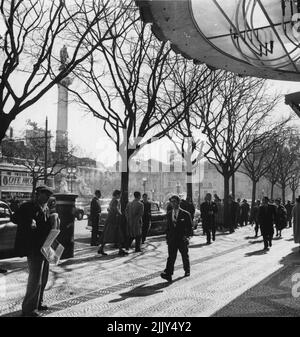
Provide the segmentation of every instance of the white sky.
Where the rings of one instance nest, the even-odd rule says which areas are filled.
[[[100,121],[96,118],[84,111],[74,103],[69,104],[69,137],[72,144],[78,148],[77,154],[81,156],[88,156],[102,162],[107,166],[112,165],[116,160],[116,154],[114,145],[107,137],[104,132]],[[30,119],[38,123],[39,126],[44,127],[46,116],[48,116],[48,124],[53,136],[55,137],[57,120],[57,102],[58,90],[55,88],[41,99],[40,101],[26,111],[22,112],[11,125],[13,127],[15,137],[21,137],[26,127],[26,120]],[[151,157],[160,160],[166,161],[167,153],[173,147],[168,140],[163,140],[145,147],[143,159],[147,159]],[[300,84],[296,82],[270,81],[270,85],[276,90],[284,94],[300,91]],[[288,106],[284,104],[284,97],[274,113],[274,118],[284,115],[288,115],[292,111]],[[295,122],[300,126],[300,121]]]

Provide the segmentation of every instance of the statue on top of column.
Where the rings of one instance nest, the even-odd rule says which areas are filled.
[[[62,70],[65,68],[69,59],[69,57],[66,45],[64,45],[62,49],[60,51],[60,59],[61,65],[59,69]]]

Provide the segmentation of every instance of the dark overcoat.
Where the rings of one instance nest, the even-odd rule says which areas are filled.
[[[17,255],[21,257],[31,255],[39,255],[41,254],[40,250],[50,232],[51,228],[50,215],[49,208],[45,207],[44,212],[41,208],[37,203],[30,201],[22,204],[18,210],[14,213],[12,217],[12,221],[17,224],[17,229],[15,243],[15,251]],[[36,228],[32,229],[32,220],[35,220],[36,224]]]
[[[261,230],[262,235],[272,235],[274,232],[274,225],[276,213],[276,209],[274,205],[273,205],[267,204],[269,205],[263,205],[259,207],[258,214],[258,220]]]
[[[91,224],[93,228],[98,229],[99,223],[100,218],[101,210],[100,200],[96,197],[94,197],[91,202],[90,209],[90,216]]]
[[[215,225],[215,220],[218,209],[217,204],[214,202],[210,202],[204,201],[200,206],[201,216],[203,229],[204,231],[209,230],[211,230]]]

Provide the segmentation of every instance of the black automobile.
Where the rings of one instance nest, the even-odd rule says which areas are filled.
[[[11,221],[11,217],[12,213],[9,207],[5,202],[1,201],[0,202],[0,258],[6,258],[15,257],[14,250],[14,246],[16,233],[17,229],[17,225],[15,224]]]
[[[90,205],[87,205],[83,203],[78,202],[78,204],[76,201],[75,208],[75,218],[80,221],[81,220],[83,219],[84,215],[87,215],[87,210],[89,206]]]

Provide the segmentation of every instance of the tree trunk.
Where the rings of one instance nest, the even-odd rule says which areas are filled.
[[[282,203],[285,204],[285,195],[286,185],[284,184],[282,184]]]
[[[129,178],[129,173],[128,168],[126,172],[121,172],[121,210],[122,214],[124,214],[128,201],[128,196]]]
[[[2,142],[3,138],[4,138],[12,120],[11,119],[9,115],[2,112],[1,114],[0,112],[0,143]]]
[[[235,198],[235,173],[233,173],[231,177],[232,189],[232,196],[234,200]]]
[[[274,199],[274,188],[275,184],[271,182],[271,194],[270,198],[273,199]]]
[[[230,223],[229,222],[228,202],[229,192],[229,181],[230,177],[231,176],[227,175],[222,176],[224,177],[224,225],[226,228],[229,227]]]
[[[35,177],[33,177],[32,183],[32,187],[31,200],[33,201],[35,197],[35,192],[37,185],[38,179]]]
[[[255,205],[256,195],[256,190],[257,182],[256,180],[252,180],[252,198],[251,207],[253,210],[254,203]]]
[[[192,178],[192,172],[188,172],[186,173],[187,177],[187,181],[186,185],[187,191],[187,197],[188,199],[193,201],[193,195]]]

